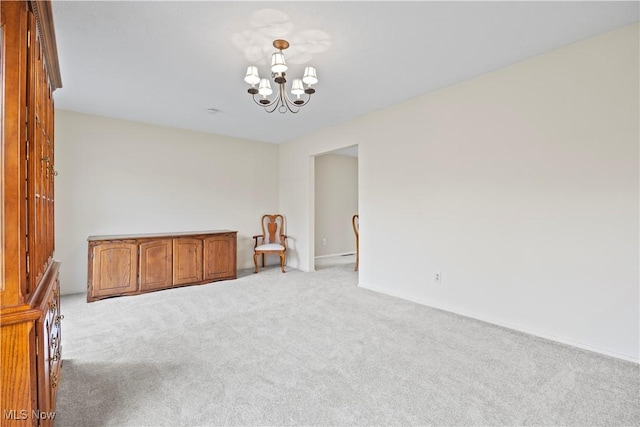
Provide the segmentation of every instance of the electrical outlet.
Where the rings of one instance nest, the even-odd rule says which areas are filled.
[[[434,283],[439,284],[443,283],[442,282],[442,274],[440,272],[436,272],[434,275]]]
[[[322,240],[322,244],[325,245],[327,244],[327,242],[326,238],[323,238]]]

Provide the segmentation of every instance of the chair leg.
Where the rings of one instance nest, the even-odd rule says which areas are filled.
[[[265,255],[266,254],[262,253],[262,266],[264,269],[265,265]]]
[[[358,271],[359,261],[359,250],[360,249],[356,248],[356,259],[354,271]]]
[[[254,257],[253,255],[254,260],[255,270],[254,274],[258,273],[258,263],[257,259],[258,257],[258,253],[254,253]]]
[[[280,257],[281,269],[284,274],[285,272],[284,266],[285,264],[285,253],[283,252],[280,253]]]

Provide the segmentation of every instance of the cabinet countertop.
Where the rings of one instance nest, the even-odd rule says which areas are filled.
[[[119,240],[147,238],[156,238],[165,237],[169,238],[174,237],[188,236],[205,235],[211,235],[229,233],[237,233],[237,231],[224,229],[222,230],[192,231],[180,232],[155,233],[133,234],[111,235],[107,235],[89,236],[86,241]]]

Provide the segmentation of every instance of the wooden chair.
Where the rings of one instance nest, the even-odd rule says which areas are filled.
[[[253,236],[255,240],[254,251],[254,255],[255,273],[258,273],[258,256],[262,254],[262,267],[265,267],[265,254],[278,254],[280,258],[280,263],[283,274],[285,272],[284,266],[286,261],[286,240],[287,236],[284,234],[285,224],[284,216],[277,214],[273,215],[263,215],[261,220],[262,234]]]
[[[357,214],[352,217],[352,224],[355,235],[356,241],[356,260],[355,267],[354,271],[358,271],[359,261],[359,215]]]

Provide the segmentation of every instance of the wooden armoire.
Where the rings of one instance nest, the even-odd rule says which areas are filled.
[[[51,3],[44,1],[0,1],[0,98],[1,137],[0,156],[0,333],[0,425],[40,426],[53,425],[56,391],[61,377],[60,310],[59,263],[54,260],[54,183],[56,174],[54,159],[54,113],[52,92],[61,86]]]

